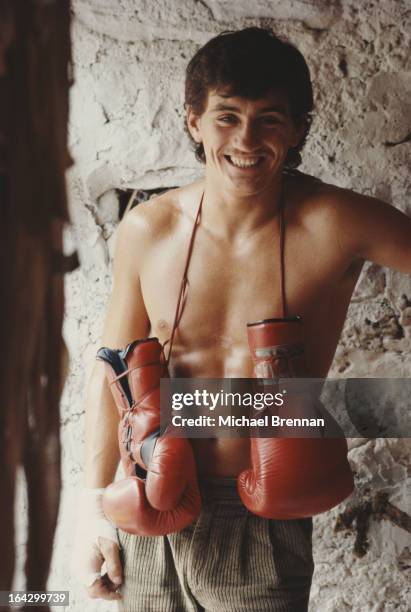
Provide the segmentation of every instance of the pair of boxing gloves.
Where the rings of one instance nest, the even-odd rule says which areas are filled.
[[[124,350],[100,349],[96,357],[104,362],[108,379],[120,416],[118,431],[120,452],[126,478],[107,486],[103,498],[103,508],[107,517],[120,529],[136,535],[163,535],[183,529],[197,517],[201,509],[201,498],[198,486],[195,461],[190,443],[187,439],[170,435],[169,427],[160,431],[160,378],[169,376],[162,346],[155,337],[132,342]],[[348,461],[346,440],[332,418],[327,416],[326,429],[335,431],[335,437],[316,432],[319,437],[301,438],[279,437],[273,438],[251,437],[251,467],[238,476],[238,491],[245,506],[253,513],[270,519],[294,519],[312,516],[330,509],[339,503],[353,491],[354,483]],[[287,378],[304,375],[305,370],[301,323],[299,317],[261,321],[248,325],[248,337],[256,377],[268,379]]]

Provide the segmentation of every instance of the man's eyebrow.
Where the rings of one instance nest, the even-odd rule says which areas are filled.
[[[216,105],[212,107],[211,111],[233,111],[238,112],[240,111],[239,107],[234,106],[226,104],[219,102],[221,103],[216,103]]]
[[[287,115],[287,111],[285,107],[281,105],[273,105],[259,109],[258,114],[271,113],[276,113],[284,115]],[[240,108],[234,105],[230,105],[222,102],[214,104],[216,105],[211,108],[212,111],[227,111],[240,112]]]
[[[263,108],[259,110],[259,113],[277,113],[285,115],[287,115],[287,108],[280,104]]]

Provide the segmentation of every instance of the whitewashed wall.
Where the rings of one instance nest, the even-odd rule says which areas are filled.
[[[71,588],[71,611],[113,610],[116,605],[88,600],[70,577],[68,559],[72,539],[75,496],[82,478],[84,411],[83,398],[86,373],[98,345],[110,281],[110,260],[119,210],[114,188],[150,188],[178,186],[198,177],[202,168],[196,163],[183,130],[183,82],[186,63],[201,44],[220,31],[254,25],[271,26],[278,34],[288,37],[304,53],[311,70],[316,92],[316,116],[305,152],[303,170],[336,184],[379,197],[411,214],[409,174],[410,142],[387,146],[409,138],[411,106],[410,89],[410,3],[406,0],[365,1],[239,0],[74,0],[73,36],[75,81],[71,94],[71,150],[76,163],[68,177],[73,228],[66,233],[67,248],[78,247],[82,268],[67,276],[65,336],[72,362],[62,403],[62,424],[64,487],[50,588]],[[372,611],[409,610],[409,590],[411,537],[387,522],[371,524],[369,553],[359,561],[352,555],[353,535],[332,534],[336,511],[315,519],[315,554],[316,564],[310,612]],[[332,369],[333,376],[411,376],[410,342],[411,334],[411,279],[369,264],[357,287]],[[356,441],[350,455],[360,492],[381,487],[390,492],[392,502],[410,513],[408,440]]]

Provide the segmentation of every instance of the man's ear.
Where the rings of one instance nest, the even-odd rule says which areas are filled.
[[[191,106],[187,105],[186,111],[186,115],[187,127],[191,136],[196,143],[200,144],[202,141],[200,126],[200,121],[201,117],[195,114]]]

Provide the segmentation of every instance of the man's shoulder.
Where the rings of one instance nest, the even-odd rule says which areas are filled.
[[[293,186],[293,190],[301,204],[305,204],[319,209],[324,209],[329,205],[343,205],[356,197],[361,197],[360,194],[348,189],[340,187],[334,184],[326,182],[319,178],[299,171],[294,171],[286,176]]]
[[[312,239],[311,243],[316,245],[325,253],[330,253],[338,247],[339,251],[344,253],[347,260],[362,260],[367,259],[378,262],[389,262],[394,261],[379,249],[379,243],[385,242],[385,237],[393,244],[395,240],[399,243],[409,244],[409,234],[411,227],[411,220],[399,211],[393,205],[372,196],[359,193],[349,189],[318,181],[311,189],[305,188],[300,199],[294,200],[294,218],[298,227],[303,228]],[[392,267],[403,265],[402,255],[398,257]],[[303,184],[306,179],[301,179]]]
[[[391,208],[389,204],[370,196],[361,194],[350,189],[335,185],[306,174],[300,173],[293,179],[294,183],[296,196],[295,200],[297,213],[304,224],[312,222],[316,224],[320,221],[325,223],[336,224],[341,227],[354,222],[360,223],[365,222],[375,207],[384,207]]]
[[[128,227],[128,234],[134,235],[136,239],[153,240],[151,239],[160,240],[174,233],[183,216],[190,215],[195,206],[201,192],[198,181],[189,185],[169,190],[159,195],[139,204],[128,212],[120,224]]]
[[[382,218],[387,219],[387,209],[393,209],[390,205],[368,196],[360,194],[352,190],[303,175],[295,179],[294,185],[297,185],[289,216],[291,222],[307,239],[308,244],[331,257],[333,253],[343,253],[347,262],[357,259],[358,247],[369,233],[370,224],[374,223],[376,211],[383,211]]]

